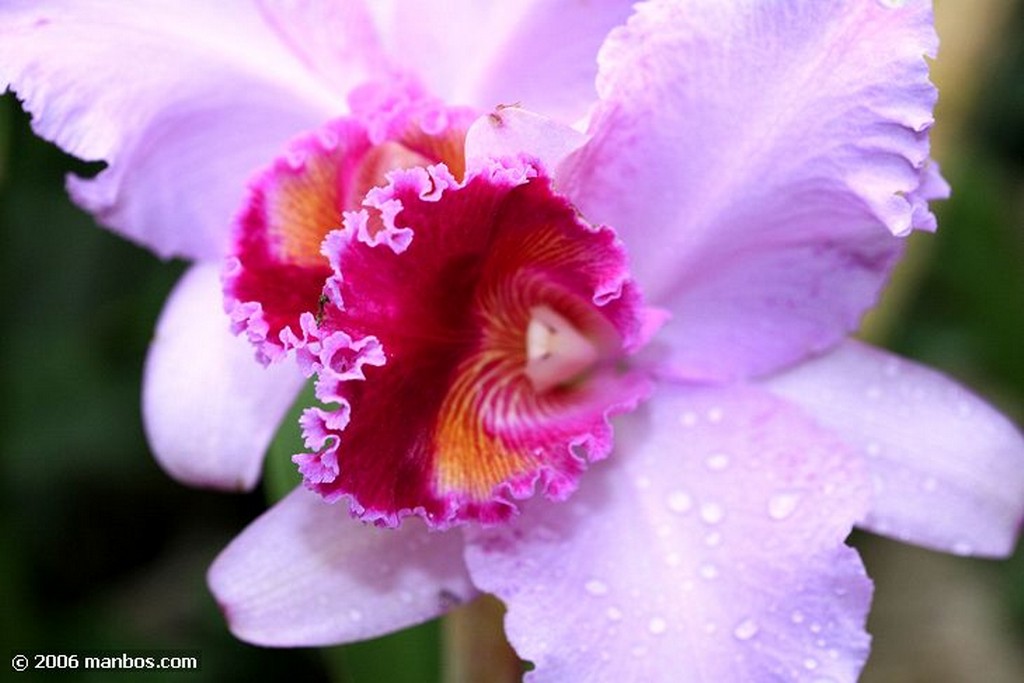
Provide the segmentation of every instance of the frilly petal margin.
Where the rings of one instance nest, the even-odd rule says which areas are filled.
[[[188,484],[225,490],[248,490],[254,486],[260,475],[264,455],[280,423],[305,381],[299,369],[289,364],[265,368],[253,360],[251,347],[244,338],[234,337],[222,309],[219,267],[213,263],[193,266],[179,281],[164,307],[146,360],[142,402],[144,427],[156,460],[171,477]]]
[[[252,524],[217,557],[208,574],[208,583],[234,634],[246,642],[270,646],[318,646],[364,640],[426,621],[477,595],[462,563],[462,534],[430,532],[419,524],[407,523],[400,529],[382,529],[353,520],[342,507],[327,504],[317,495],[299,487]]]
[[[1024,436],[1006,418],[968,390],[935,371],[852,340],[825,355],[765,381],[765,387],[796,404],[865,456],[874,481],[873,507],[860,525],[871,531],[938,550],[967,555],[1003,557],[1014,551],[1024,517]]]
[[[89,0],[73,3],[13,0],[0,6],[0,92],[10,86],[32,115],[34,131],[81,159],[106,161],[108,167],[93,179],[69,178],[69,188],[75,200],[108,227],[164,256],[210,259],[224,254],[231,216],[239,204],[249,171],[273,157],[289,137],[345,110],[344,91],[335,90],[290,49],[296,36],[287,44],[252,2],[112,2]],[[351,85],[366,76],[359,68],[345,71]],[[336,41],[354,41],[358,26]]]
[[[628,24],[612,32],[599,54],[598,103],[589,131],[591,141],[567,161],[560,185],[589,220],[615,226],[630,251],[633,269],[651,304],[669,307],[676,314],[662,332],[670,373],[690,379],[738,379],[769,372],[843,339],[875,301],[900,247],[894,236],[935,226],[926,202],[949,192],[930,161],[928,134],[937,93],[928,80],[926,56],[934,56],[937,44],[928,0],[894,3],[673,1],[653,0],[639,4]]]
[[[867,656],[869,638],[864,628],[872,590],[858,556],[842,542],[868,506],[869,486],[862,462],[827,432],[769,393],[750,388],[702,389],[663,385],[643,408],[617,419],[617,453],[592,469],[570,501],[558,506],[536,499],[512,525],[493,529],[467,529],[467,564],[476,586],[499,596],[507,605],[506,630],[519,655],[537,665],[526,679],[535,683],[571,680],[677,682],[854,680]]]

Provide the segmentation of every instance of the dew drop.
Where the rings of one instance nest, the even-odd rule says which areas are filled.
[[[596,596],[600,596],[607,595],[609,588],[607,584],[597,579],[591,579],[585,583],[584,587],[587,593]]]
[[[643,475],[639,475],[634,480],[634,486],[639,490],[645,490],[650,488],[651,482],[649,478]]]
[[[811,658],[806,658],[803,663],[805,668],[809,671],[814,670],[818,667],[818,663],[815,659]]]
[[[792,623],[797,624],[803,623],[805,619],[805,615],[799,611],[794,611],[791,615],[791,619]]]
[[[721,421],[723,417],[723,412],[721,408],[715,407],[708,410],[707,415],[708,420],[713,423],[717,423]]]
[[[719,571],[716,565],[709,563],[705,563],[700,566],[699,571],[700,576],[706,580],[715,580],[719,575]]]
[[[744,641],[749,640],[755,636],[759,630],[757,623],[752,619],[748,618],[740,622],[733,630],[733,635],[738,639]]]
[[[363,616],[362,612],[356,609],[350,609],[348,613],[349,619],[354,622],[358,622],[362,620]]]
[[[606,616],[609,620],[614,621],[618,621],[622,619],[623,615],[622,611],[616,607],[612,606],[606,610]]]
[[[722,535],[718,532],[711,532],[706,535],[704,539],[705,545],[709,547],[716,547],[720,545],[722,540]]]
[[[701,505],[700,511],[700,515],[704,522],[711,524],[717,524],[724,518],[725,512],[721,505],[713,502],[708,502]]]
[[[958,541],[952,547],[952,552],[957,555],[964,556],[971,555],[973,552],[973,546],[969,542],[963,541]]]
[[[668,506],[671,511],[681,514],[685,513],[692,508],[693,501],[690,495],[682,491],[675,491],[670,494],[667,501]]]
[[[654,635],[659,635],[665,633],[668,627],[667,622],[663,619],[659,617],[654,617],[649,621],[648,628],[649,632]]]
[[[683,426],[688,428],[692,427],[696,425],[698,421],[698,416],[694,413],[690,411],[686,411],[680,418],[680,421]]]
[[[668,553],[665,557],[665,563],[669,566],[673,567],[677,567],[681,565],[682,561],[682,556],[677,552],[672,552]]]
[[[770,497],[768,504],[768,512],[770,517],[775,520],[783,520],[789,517],[796,509],[800,501],[800,494],[794,493],[781,493]]]
[[[730,460],[728,455],[723,453],[714,453],[706,457],[705,464],[708,469],[714,471],[720,471],[724,470],[728,467]]]

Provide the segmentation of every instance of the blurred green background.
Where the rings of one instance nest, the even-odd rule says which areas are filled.
[[[184,265],[164,262],[99,228],[66,198],[62,179],[67,172],[90,172],[90,168],[33,137],[16,100],[9,94],[0,98],[0,277],[2,284],[0,364],[0,639],[6,657],[17,649],[55,652],[90,649],[192,649],[202,653],[201,672],[145,673],[142,680],[213,681],[266,679],[429,682],[437,679],[439,631],[437,624],[379,642],[332,650],[270,650],[246,646],[230,637],[204,583],[205,569],[221,547],[265,507],[269,491],[230,496],[190,489],[168,480],[149,455],[141,429],[139,398],[143,357],[161,304]],[[943,370],[978,390],[1024,425],[1024,86],[1024,2],[939,0],[940,24],[949,73],[937,73],[942,93],[935,150],[955,194],[939,208],[940,233],[915,236],[910,259],[866,332],[873,341]],[[999,563],[941,556],[860,534],[855,538],[879,587],[871,623],[876,643],[865,681],[980,683],[1024,681],[1024,553]],[[116,675],[58,672],[53,680],[114,680]],[[272,462],[288,477],[287,452]]]

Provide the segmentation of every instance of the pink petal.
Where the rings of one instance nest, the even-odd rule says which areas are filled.
[[[376,2],[370,4],[382,28],[386,48],[403,68],[422,74],[429,88],[450,102],[471,104],[487,108],[502,104],[522,103],[526,107],[571,122],[585,115],[594,97],[594,80],[597,73],[596,54],[609,31],[629,17],[631,3],[620,0],[518,0],[514,2],[479,3],[474,0],[450,0],[427,8],[418,0],[400,0],[392,3]]]
[[[506,631],[519,654],[537,665],[530,681],[599,680],[696,681],[853,680],[868,652],[864,626],[871,589],[859,560],[842,542],[868,503],[869,487],[860,462],[829,434],[767,393],[749,389],[708,390],[663,386],[646,406],[618,420],[618,453],[591,470],[570,502],[559,505],[536,500],[513,525],[468,535],[467,562],[477,587],[497,594],[507,605]]]
[[[326,504],[315,494],[299,488],[249,526],[216,558],[207,579],[233,633],[242,640],[261,645],[284,646],[325,645],[367,639],[410,626],[437,616],[475,594],[461,559],[462,537],[456,533],[431,533],[417,523],[407,523],[400,529],[382,529],[360,523],[348,517],[343,507]]]
[[[76,3],[6,2],[0,12],[0,91],[9,85],[32,114],[35,131],[80,158],[107,161],[108,167],[93,180],[69,177],[69,188],[77,202],[107,226],[165,256],[208,258],[223,254],[230,218],[240,203],[245,180],[252,169],[273,158],[285,140],[343,110],[345,95],[308,68],[302,56],[291,51],[301,27],[292,27],[288,42],[251,2],[147,2],[113,3],[88,0]],[[355,67],[345,74],[350,85],[365,76]],[[339,36],[343,45],[352,36]]]
[[[614,226],[628,245],[635,272],[653,304],[669,307],[676,315],[662,333],[671,370],[688,378],[736,378],[770,371],[839,340],[874,302],[900,246],[888,236],[935,226],[925,202],[947,190],[928,161],[928,135],[936,93],[928,81],[925,57],[936,49],[929,2],[910,0],[895,8],[883,2],[653,2],[642,3],[627,26],[613,32],[600,53],[599,106],[592,120],[590,142],[568,164],[562,187],[589,219]]]
[[[296,367],[284,364],[264,369],[254,358],[253,349],[244,339],[230,334],[229,321],[223,311],[218,267],[211,263],[194,266],[183,276],[164,307],[146,362],[143,392],[143,418],[150,445],[159,464],[174,478],[185,483],[230,490],[251,489],[259,479],[264,453],[305,380]]]
[[[468,167],[474,169],[485,166],[489,159],[527,154],[539,160],[551,176],[570,153],[580,148],[586,141],[586,136],[567,125],[527,110],[514,106],[497,108],[489,114],[476,120],[466,133],[465,150]]]
[[[849,342],[830,353],[767,381],[769,389],[796,403],[866,456],[874,479],[874,503],[862,525],[871,530],[939,550],[986,556],[1006,556],[1014,550],[1024,516],[1024,437],[1005,417],[965,388],[930,369],[858,343]]]

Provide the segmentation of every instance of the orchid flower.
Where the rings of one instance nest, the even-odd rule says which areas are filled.
[[[108,226],[162,253],[198,259],[167,304],[148,363],[145,396],[149,435],[164,466],[186,482],[252,487],[266,444],[302,382],[315,375],[318,401],[301,418],[307,451],[294,456],[305,483],[240,534],[210,568],[209,583],[237,637],[263,645],[321,645],[365,639],[429,619],[484,591],[507,605],[506,631],[518,654],[536,665],[529,680],[854,680],[867,657],[871,584],[856,553],[843,542],[855,526],[947,552],[996,557],[1012,551],[1024,514],[1024,439],[1014,426],[971,392],[935,372],[848,338],[883,286],[909,232],[937,227],[927,203],[948,193],[927,148],[935,96],[925,61],[937,48],[929,2],[720,2],[649,0],[636,6],[542,3],[419,16],[403,3],[232,7],[110,9],[99,2],[46,12],[19,5],[1,12],[0,78],[23,98],[41,134],[80,156],[109,162],[97,179],[69,181],[72,196]],[[111,58],[128,43],[160,68]]]

